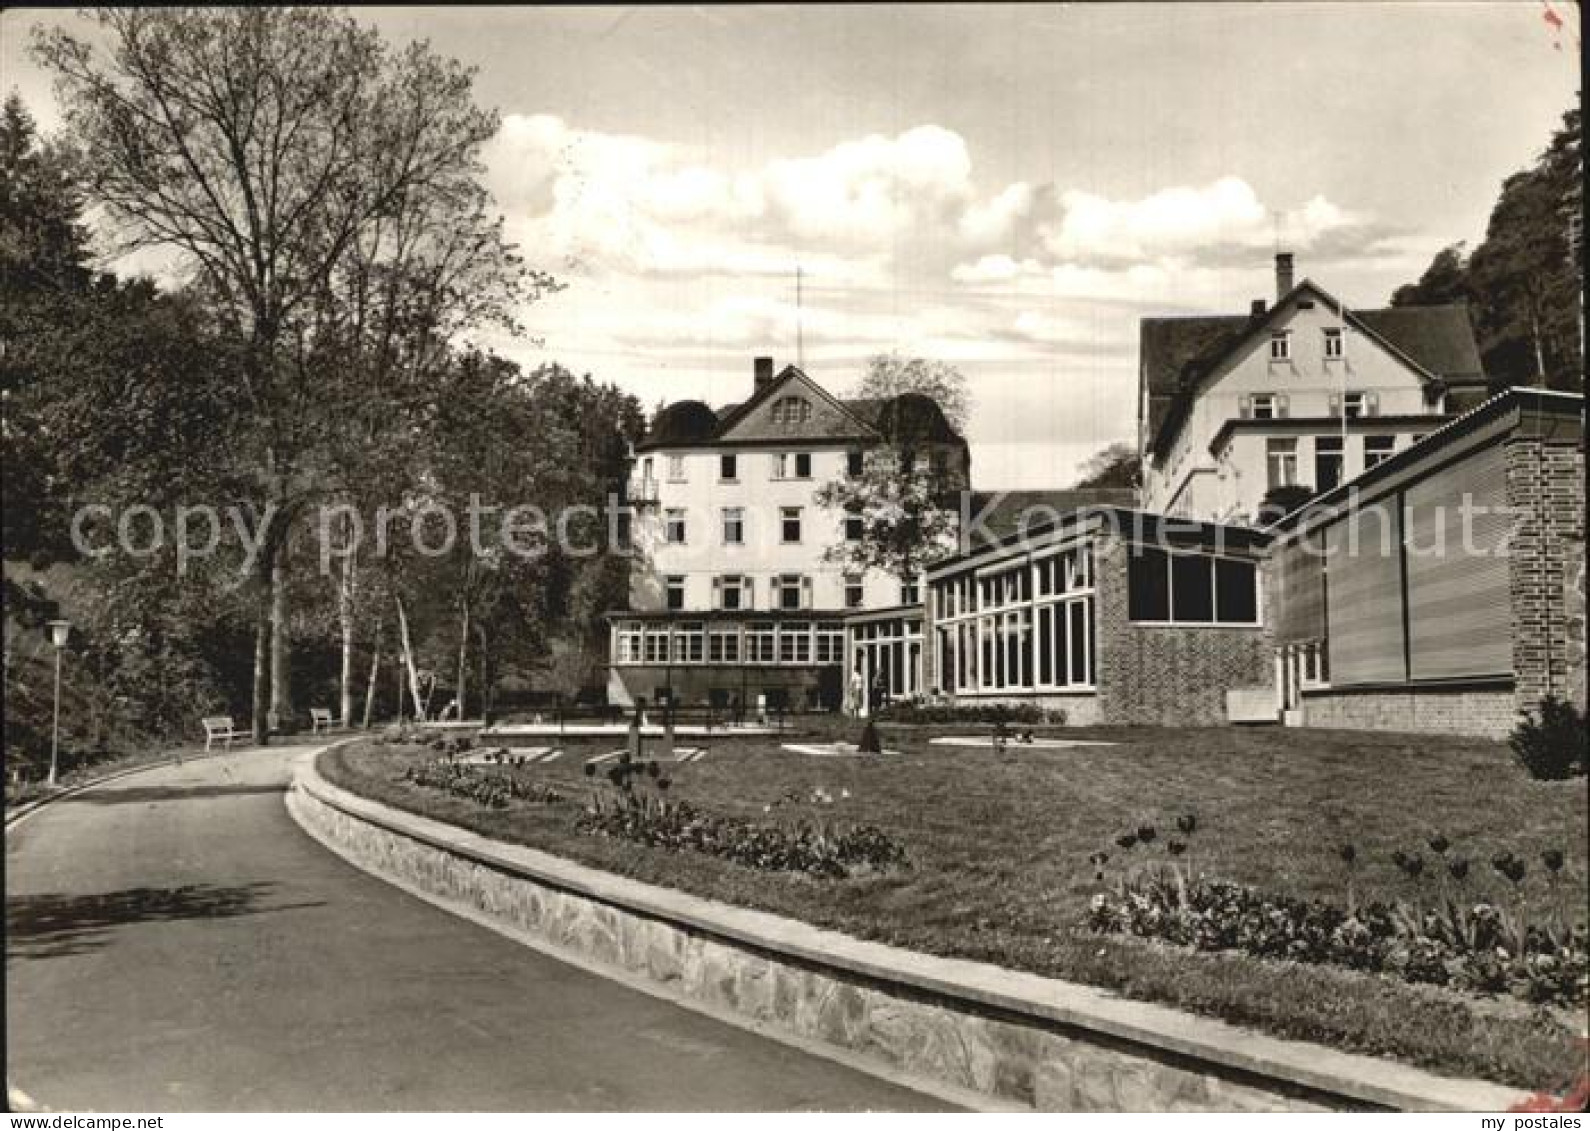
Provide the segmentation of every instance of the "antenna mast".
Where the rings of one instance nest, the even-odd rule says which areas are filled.
[[[797,316],[797,367],[804,371],[803,320],[802,267],[798,263],[795,272]]]

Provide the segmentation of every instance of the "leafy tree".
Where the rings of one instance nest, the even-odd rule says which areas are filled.
[[[86,166],[89,190],[127,234],[129,245],[162,245],[180,250],[219,323],[236,340],[252,429],[232,451],[253,482],[248,502],[265,546],[256,577],[260,598],[253,711],[255,738],[264,742],[271,708],[282,709],[287,607],[283,594],[283,552],[294,518],[322,491],[336,443],[346,438],[350,415],[333,409],[383,396],[364,368],[326,364],[348,349],[346,302],[368,280],[383,285],[379,264],[410,262],[404,253],[419,238],[448,251],[427,261],[438,268],[424,278],[398,270],[403,298],[468,293],[471,265],[491,264],[507,297],[533,285],[501,247],[500,230],[469,223],[455,246],[455,221],[484,215],[477,184],[479,148],[496,132],[497,118],[472,104],[470,72],[416,44],[397,52],[345,14],[315,8],[250,9],[108,9],[93,14],[113,43],[105,58],[87,41],[62,30],[38,34],[34,52],[56,74],[69,126],[93,160]],[[386,310],[419,320],[420,340],[443,341],[452,325],[407,301],[391,301]]]
[[[1083,466],[1076,487],[1081,488],[1136,488],[1141,486],[1142,478],[1141,460],[1134,444],[1123,441],[1110,444],[1089,458]]]
[[[954,550],[960,525],[959,501],[966,484],[963,466],[944,452],[925,453],[886,444],[866,452],[860,473],[824,484],[815,496],[818,505],[860,525],[859,536],[838,541],[824,550],[824,559],[859,575],[878,570],[906,584],[917,582],[927,565]]]
[[[885,399],[908,393],[920,394],[933,400],[956,431],[964,433],[970,415],[971,397],[966,379],[958,369],[944,362],[919,358],[906,358],[897,353],[874,355],[868,360],[866,370],[853,390],[854,397]]]
[[[1580,322],[1582,240],[1574,247],[1569,238],[1570,217],[1582,208],[1581,118],[1579,108],[1570,108],[1547,148],[1534,165],[1505,179],[1483,240],[1465,260],[1462,245],[1444,248],[1417,283],[1399,288],[1392,297],[1395,305],[1468,300],[1485,369],[1496,387],[1529,383],[1574,390],[1583,389],[1583,364]]]
[[[1392,306],[1437,305],[1471,299],[1464,241],[1441,249],[1417,283],[1404,285],[1393,293],[1391,301]]]

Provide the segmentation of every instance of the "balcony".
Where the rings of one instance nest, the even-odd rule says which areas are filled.
[[[656,478],[645,476],[631,476],[627,482],[626,497],[628,502],[636,506],[655,506],[659,499],[658,487],[659,482]]]

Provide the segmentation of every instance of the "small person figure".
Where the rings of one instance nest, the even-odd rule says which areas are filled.
[[[852,713],[859,716],[866,713],[866,705],[865,701],[866,685],[861,671],[858,667],[852,673],[849,690],[850,705]]]

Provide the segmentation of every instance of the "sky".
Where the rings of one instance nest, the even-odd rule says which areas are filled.
[[[1293,251],[1299,270],[1353,306],[1381,305],[1448,243],[1479,241],[1502,180],[1539,154],[1578,92],[1577,11],[1563,0],[1399,3],[897,5],[530,8],[356,8],[394,43],[416,38],[477,68],[476,100],[501,112],[502,127],[485,152],[486,178],[525,257],[566,285],[521,312],[526,335],[485,343],[529,366],[552,360],[633,391],[646,407],[687,396],[719,405],[746,397],[756,354],[794,363],[842,396],[874,354],[893,352],[949,361],[967,375],[974,403],[968,431],[978,487],[1064,487],[1094,450],[1135,436],[1138,322],[1143,316],[1245,312],[1251,299],[1273,295],[1273,252]],[[11,10],[0,16],[0,86],[18,91],[47,131],[60,123],[48,79],[26,55],[30,24],[78,22],[71,12]]]

